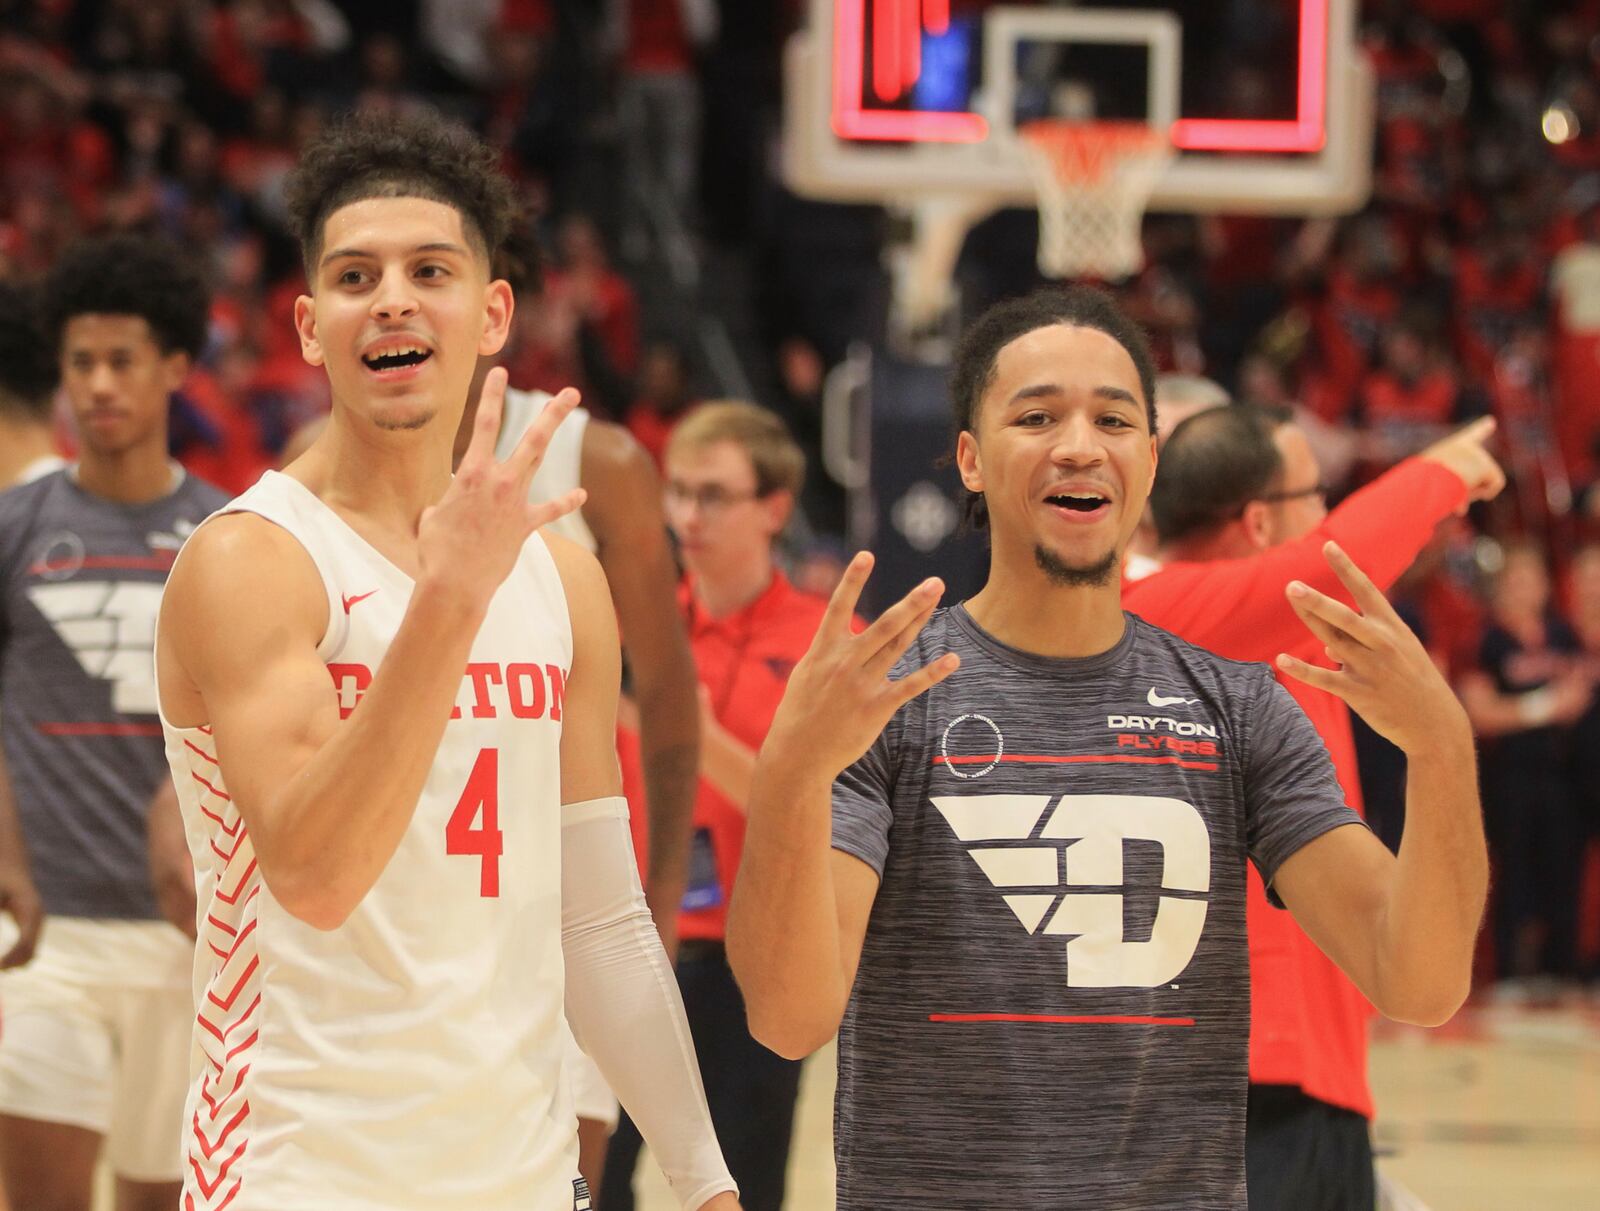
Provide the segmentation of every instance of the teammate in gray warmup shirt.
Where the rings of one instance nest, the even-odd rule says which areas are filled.
[[[1153,364],[1143,336],[1103,293],[1076,287],[1004,303],[979,318],[964,338],[953,373],[960,474],[992,536],[990,580],[973,599],[934,615],[942,585],[923,584],[857,637],[845,627],[871,563],[857,556],[790,687],[760,758],[727,942],[756,1037],[784,1055],[804,1055],[840,1032],[836,1146],[840,1209],[1095,1208],[1128,1211],[1245,1208],[1244,1123],[1249,1004],[1244,862],[1255,861],[1273,895],[1388,1016],[1431,1025],[1449,1018],[1465,997],[1487,878],[1472,738],[1463,711],[1422,648],[1360,571],[1330,543],[1327,554],[1357,609],[1292,583],[1289,599],[1339,667],[1317,668],[1280,656],[1284,671],[1337,694],[1409,754],[1408,831],[1396,859],[1344,804],[1326,748],[1266,666],[1224,660],[1122,612],[1119,568],[1155,475]]]

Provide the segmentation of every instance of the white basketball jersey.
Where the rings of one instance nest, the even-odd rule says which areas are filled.
[[[572,640],[561,579],[542,537],[534,535],[495,597],[471,650],[457,702],[408,830],[381,877],[341,927],[323,932],[290,916],[275,899],[257,868],[249,832],[233,805],[209,728],[163,728],[197,874],[200,922],[194,981],[197,1010],[189,1097],[184,1119],[185,1211],[281,1211],[293,1207],[329,1211],[574,1211],[577,1143],[562,1068],[563,995],[558,744]],[[331,622],[319,647],[347,719],[381,665],[405,611],[414,584],[297,480],[271,472],[224,510],[256,512],[293,534],[314,560],[326,587]]]
[[[583,439],[591,416],[580,406],[565,418],[552,437],[543,459],[530,484],[529,499],[534,502],[549,501],[581,485],[581,462]],[[546,392],[507,390],[496,456],[502,461],[508,458],[527,429],[553,397]],[[542,528],[546,531],[557,534],[595,553],[599,545],[579,510],[575,510]]]

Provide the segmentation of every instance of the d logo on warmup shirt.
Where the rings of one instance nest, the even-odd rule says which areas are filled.
[[[1073,987],[1153,987],[1175,980],[1194,956],[1205,922],[1210,881],[1210,839],[1203,817],[1190,803],[1175,798],[1119,794],[1079,795],[1004,795],[936,796],[930,799],[1029,934],[1066,935],[1067,983]],[[1098,889],[1124,887],[1123,842],[1129,840],[1156,842],[1162,849],[1161,895],[1148,941],[1127,941],[1124,936],[1123,893]]]

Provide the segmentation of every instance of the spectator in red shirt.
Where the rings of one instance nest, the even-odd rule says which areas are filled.
[[[1315,293],[1313,329],[1316,360],[1329,381],[1327,391],[1339,403],[1325,412],[1325,420],[1342,420],[1342,409],[1375,359],[1383,329],[1398,315],[1402,299],[1398,280],[1404,256],[1395,232],[1380,216],[1369,216],[1358,221],[1343,234],[1340,248],[1327,272],[1324,288]]]
[[[600,229],[588,214],[571,213],[562,221],[558,235],[559,264],[546,274],[545,290],[548,297],[568,302],[595,331],[613,368],[621,374],[633,375],[639,364],[639,304],[632,284],[612,268]]]
[[[1382,364],[1364,376],[1357,393],[1357,417],[1373,439],[1367,444],[1369,457],[1382,466],[1417,451],[1440,436],[1444,428],[1457,420],[1462,409],[1462,387],[1457,371],[1419,323],[1405,319],[1385,330],[1381,340]]]
[[[625,422],[632,434],[651,454],[659,466],[663,465],[665,451],[674,428],[694,404],[686,355],[683,348],[674,342],[664,339],[651,342],[645,353],[639,378],[639,395],[626,415]]]
[[[1578,216],[1574,224],[1576,238],[1557,254],[1551,266],[1551,289],[1554,306],[1554,374],[1560,447],[1569,475],[1578,482],[1588,482],[1595,474],[1594,445],[1600,433],[1600,299],[1600,206],[1593,206]]]
[[[666,512],[688,571],[679,595],[702,688],[702,757],[688,889],[679,918],[678,975],[716,1131],[747,1211],[780,1211],[800,1066],[769,1051],[749,1036],[743,1001],[725,957],[726,905],[742,853],[749,788],[756,758],[795,663],[805,654],[827,601],[795,590],[776,565],[773,546],[792,514],[804,477],[804,454],[775,414],[747,402],[718,402],[699,409],[674,430],[666,450]],[[611,1140],[603,1183],[606,1211],[633,1211],[631,1181],[640,1145],[638,1132],[625,1116]],[[630,801],[638,803],[637,747],[626,734],[621,750]],[[635,813],[635,846],[644,857],[643,813]]]
[[[1160,571],[1124,587],[1124,606],[1153,624],[1232,659],[1270,661],[1284,650],[1309,662],[1324,663],[1320,640],[1302,630],[1283,590],[1294,579],[1346,598],[1320,552],[1332,538],[1387,589],[1428,541],[1436,524],[1475,499],[1495,495],[1505,480],[1483,445],[1494,425],[1483,420],[1388,473],[1328,514],[1313,449],[1286,409],[1235,404],[1199,413],[1179,426],[1164,445],[1151,501],[1166,563]],[[1246,1139],[1247,1183],[1252,1207],[1373,1206],[1374,1182],[1368,1127],[1373,1108],[1366,1077],[1366,1000],[1286,913],[1269,906],[1259,875],[1251,871],[1247,914],[1251,967],[1250,1097]],[[1348,804],[1362,809],[1349,711],[1341,701],[1292,678],[1279,676],[1328,746]]]
[[[1510,339],[1516,327],[1539,311],[1544,292],[1544,275],[1527,232],[1505,223],[1493,224],[1479,236],[1475,246],[1457,250],[1452,296],[1455,344],[1462,354],[1465,369],[1476,378],[1485,378],[1493,372],[1496,354]]]

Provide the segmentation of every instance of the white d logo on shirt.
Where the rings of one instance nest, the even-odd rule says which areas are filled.
[[[1161,894],[1149,940],[1127,941],[1123,929],[1123,895],[1115,892],[1082,892],[1075,888],[1124,886],[1123,841],[1149,840],[1162,846],[1161,889],[1203,893],[1209,891],[1210,843],[1203,817],[1188,801],[1164,797],[1131,795],[993,796],[935,796],[932,801],[1027,931],[1042,933],[1066,936],[1067,982],[1072,987],[1152,987],[1173,981],[1189,963],[1198,945],[1206,917],[1207,901]],[[1035,830],[1054,800],[1055,808],[1035,838]]]

